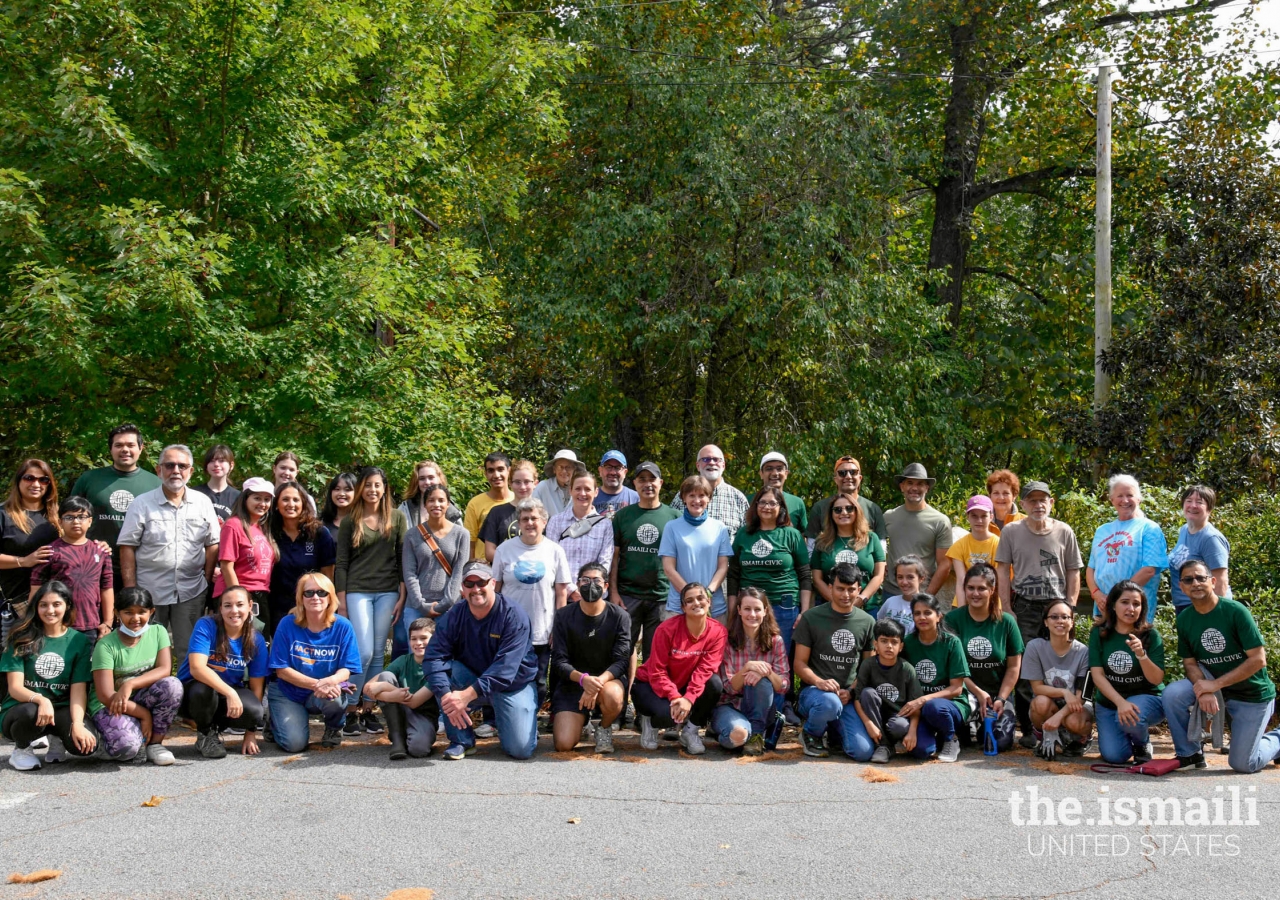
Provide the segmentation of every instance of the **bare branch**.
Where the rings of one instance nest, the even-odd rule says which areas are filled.
[[[1036,194],[1041,186],[1048,182],[1075,177],[1095,177],[1096,169],[1091,166],[1052,166],[1013,176],[999,181],[978,183],[967,195],[967,205],[972,208],[996,195],[1010,193],[1021,193]]]
[[[1096,21],[1096,27],[1105,28],[1117,25],[1124,25],[1155,21],[1212,10],[1237,0],[1201,0],[1193,4],[1166,9],[1159,9],[1136,12],[1128,11],[1102,17]]]
[[[1043,305],[1047,305],[1047,299],[1035,288],[1010,273],[984,267],[966,267],[966,274],[979,274],[986,275],[1009,282],[1032,296]]]

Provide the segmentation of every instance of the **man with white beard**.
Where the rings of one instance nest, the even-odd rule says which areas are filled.
[[[737,530],[743,526],[750,503],[743,493],[724,481],[725,459],[722,450],[714,445],[705,445],[699,451],[696,466],[699,473],[711,485],[713,492],[707,511],[708,515],[720,521],[727,527],[731,541]],[[678,511],[684,511],[683,500],[678,496],[672,500],[672,508]]]

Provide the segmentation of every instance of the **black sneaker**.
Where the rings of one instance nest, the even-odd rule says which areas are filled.
[[[321,746],[330,749],[336,748],[342,744],[342,734],[345,732],[335,728],[325,728],[321,742]]]
[[[1203,752],[1197,752],[1189,756],[1177,756],[1181,768],[1193,767],[1197,769],[1203,769],[1207,768],[1207,764],[1205,760]]]
[[[1078,758],[1084,755],[1087,745],[1084,741],[1072,740],[1067,743],[1063,750],[1063,754],[1068,757],[1073,757]]]
[[[372,710],[362,713],[360,718],[364,731],[370,734],[382,734],[385,730],[378,717]]]
[[[1036,735],[1032,733],[1024,733],[1020,738],[1018,743],[1020,747],[1034,750],[1040,742]]]
[[[1135,765],[1141,765],[1151,761],[1153,757],[1154,753],[1150,740],[1141,747],[1134,747],[1133,752],[1133,761]]]
[[[803,728],[800,731],[801,742],[804,755],[816,758],[826,758],[830,755],[828,750],[825,746],[821,735],[812,735]]]
[[[361,732],[360,716],[357,712],[353,711],[347,713],[346,719],[344,725],[341,730],[341,734],[345,736],[358,736]]]

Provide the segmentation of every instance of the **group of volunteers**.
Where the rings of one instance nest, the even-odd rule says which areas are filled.
[[[311,717],[323,718],[322,746],[337,747],[344,736],[387,733],[392,759],[428,756],[443,733],[446,759],[463,759],[487,736],[517,760],[535,754],[542,708],[555,751],[613,752],[613,733],[631,717],[645,751],[673,739],[690,755],[705,753],[705,739],[750,756],[774,749],[784,726],[797,727],[804,755],[886,763],[896,754],[953,762],[970,743],[996,753],[1019,744],[1045,757],[1083,755],[1093,740],[1108,764],[1151,760],[1150,728],[1167,720],[1180,765],[1202,767],[1205,729],[1229,716],[1231,769],[1254,773],[1280,754],[1280,730],[1267,731],[1276,701],[1261,635],[1248,608],[1231,597],[1228,542],[1210,521],[1216,493],[1200,484],[1182,492],[1184,524],[1171,551],[1159,526],[1142,513],[1140,484],[1127,474],[1109,479],[1115,519],[1096,530],[1083,554],[1071,527],[1054,517],[1051,486],[999,469],[966,505],[967,532],[927,501],[935,480],[916,462],[894,479],[902,501],[886,511],[861,493],[862,465],[849,455],[834,462],[832,493],[811,506],[785,489],[790,469],[783,453],[765,453],[749,495],[729,484],[721,448],[705,445],[667,504],[660,467],[610,449],[591,472],[570,449],[557,452],[545,470],[495,451],[482,462],[488,491],[456,502],[439,464],[420,462],[398,506],[382,468],[338,474],[314,497],[299,479],[299,457],[281,452],[270,474],[231,485],[236,456],[221,444],[198,460],[184,444],[164,447],[153,472],[141,467],[144,444],[136,426],[120,425],[108,437],[111,465],[82,474],[63,501],[49,464],[29,458],[18,467],[0,514],[0,592],[4,606],[0,730],[14,745],[9,764],[22,771],[70,757],[173,764],[165,737],[179,718],[193,723],[202,757],[226,756],[225,736],[239,736],[241,753],[257,754],[264,739],[293,754],[309,747]],[[1160,582],[1167,570],[1176,613],[1177,649],[1186,677],[1164,686],[1168,653],[1153,625]],[[1093,618],[1088,636],[1077,636],[1077,612]],[[1076,609],[1083,585],[1092,608]]]

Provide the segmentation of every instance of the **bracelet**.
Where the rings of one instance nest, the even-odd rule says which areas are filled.
[[[580,672],[578,682],[579,686],[581,686],[586,673],[584,672]]]

